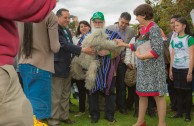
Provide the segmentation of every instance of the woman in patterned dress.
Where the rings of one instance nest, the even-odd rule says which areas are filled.
[[[139,96],[140,97],[139,102],[139,113],[137,122],[132,126],[146,126],[145,120],[144,119],[148,103],[148,96],[154,96],[155,101],[156,101],[159,119],[158,126],[166,126],[165,120],[166,112],[166,103],[164,95],[166,93],[165,72],[165,65],[163,57],[163,41],[161,33],[159,26],[155,23],[153,21],[153,10],[151,6],[147,4],[142,4],[137,7],[134,11],[136,18],[142,26],[141,31],[142,31],[140,36],[135,44],[127,44],[120,42],[118,42],[118,46],[124,46],[131,49],[131,50],[136,51],[137,63],[137,75],[136,92]],[[140,50],[139,46],[148,41],[150,41],[150,45],[151,47],[146,53],[140,54]]]

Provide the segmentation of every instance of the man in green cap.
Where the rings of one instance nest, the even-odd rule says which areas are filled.
[[[109,121],[110,122],[115,122],[116,120],[114,119],[115,107],[115,95],[114,91],[115,85],[115,74],[116,68],[120,59],[119,54],[121,53],[120,52],[105,50],[100,50],[102,51],[98,51],[97,60],[99,61],[100,65],[97,70],[95,85],[90,91],[89,98],[89,105],[91,117],[91,123],[97,123],[99,118],[100,118],[99,105],[98,106],[99,100],[98,102],[99,98],[98,98],[101,93],[103,93],[105,97],[105,119]],[[116,39],[120,39],[120,36],[116,33],[112,31],[105,29],[105,20],[104,16],[102,12],[98,12],[94,13],[91,19],[92,33],[98,30],[102,30],[109,36],[108,39],[111,40]]]

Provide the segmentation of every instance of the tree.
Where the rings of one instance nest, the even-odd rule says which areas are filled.
[[[153,7],[154,13],[154,21],[162,28],[165,33],[169,33],[170,30],[169,25],[170,18],[174,15],[179,15],[186,18],[190,25],[191,23],[190,11],[194,8],[194,1],[192,0],[159,0],[145,0],[145,2],[149,4]]]

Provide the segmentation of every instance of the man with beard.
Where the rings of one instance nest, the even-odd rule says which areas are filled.
[[[98,68],[96,78],[96,82],[94,87],[90,90],[89,95],[89,105],[91,117],[91,123],[97,123],[99,118],[100,118],[99,105],[99,94],[102,93],[105,95],[105,119],[109,121],[110,122],[115,122],[116,120],[114,119],[115,107],[115,95],[114,91],[115,85],[115,71],[118,64],[118,62],[120,59],[120,57],[118,55],[121,53],[119,52],[106,50],[102,50],[98,52],[97,59],[99,61],[100,65]],[[111,40],[116,39],[120,39],[120,36],[116,33],[107,29],[106,30],[104,29],[105,23],[104,16],[102,12],[97,12],[93,14],[91,24],[92,22],[92,32],[94,32],[97,30],[104,30],[109,37],[108,39]]]

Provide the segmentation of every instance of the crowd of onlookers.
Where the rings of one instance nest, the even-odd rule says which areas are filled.
[[[100,117],[100,111],[104,111],[104,118],[110,122],[116,122],[115,115],[116,109],[122,114],[127,115],[129,110],[134,110],[133,117],[138,117],[137,122],[132,126],[146,126],[146,122],[144,119],[146,111],[150,117],[155,117],[157,111],[159,119],[158,126],[166,126],[165,118],[166,116],[166,105],[165,94],[169,94],[171,110],[177,112],[171,118],[182,118],[185,113],[185,122],[191,122],[192,92],[194,89],[193,72],[194,60],[194,39],[191,33],[187,20],[183,17],[176,15],[169,19],[171,32],[165,35],[161,28],[153,21],[153,10],[151,6],[147,4],[140,5],[133,11],[139,24],[136,30],[130,26],[131,15],[127,12],[122,12],[116,23],[105,27],[105,18],[103,12],[96,12],[91,16],[90,23],[84,20],[80,21],[75,34],[68,27],[70,20],[70,11],[64,8],[59,9],[56,14],[52,12],[47,13],[46,9],[52,10],[56,0],[45,0],[42,4],[42,9],[38,8],[33,12],[29,12],[28,16],[25,15],[13,18],[12,17],[6,18],[0,14],[5,20],[17,20],[17,30],[12,21],[8,21],[6,29],[10,34],[0,28],[0,32],[4,31],[6,37],[10,38],[8,43],[12,43],[0,53],[0,57],[2,57],[0,73],[2,80],[10,80],[10,82],[3,82],[2,86],[6,92],[6,98],[0,96],[0,102],[6,103],[12,101],[16,105],[13,109],[10,103],[10,111],[14,111],[12,120],[14,125],[27,126],[33,125],[31,117],[33,112],[34,118],[34,125],[41,126],[47,126],[43,122],[46,118],[49,126],[60,126],[62,122],[68,124],[72,124],[76,122],[69,118],[70,107],[71,87],[76,85],[78,90],[79,108],[79,112],[75,116],[82,116],[88,111],[91,118],[91,123],[97,123]],[[89,90],[86,85],[88,78],[79,78],[72,75],[71,61],[75,58],[79,57],[83,53],[89,55],[82,60],[87,60],[91,57],[94,56],[98,63],[87,67],[83,69],[84,75],[93,78],[86,71],[96,65],[95,85]],[[83,46],[87,41],[89,37],[94,39],[97,32],[104,32],[107,36],[106,41],[115,44],[115,49],[109,49],[105,48],[100,50],[89,45]],[[13,63],[13,57],[15,57],[15,67],[18,74],[19,81],[11,66]],[[0,118],[0,125],[9,125],[12,123],[4,121],[6,118]],[[7,114],[6,119],[10,116],[7,108],[2,111],[3,105],[0,110],[0,115],[6,111]],[[0,39],[0,49],[4,40]],[[18,36],[19,42],[15,45],[13,41],[17,41]],[[20,89],[19,80],[21,86],[23,90]],[[89,107],[87,111],[86,103]],[[5,86],[10,83],[9,87]],[[50,1],[50,9],[48,5]]]

